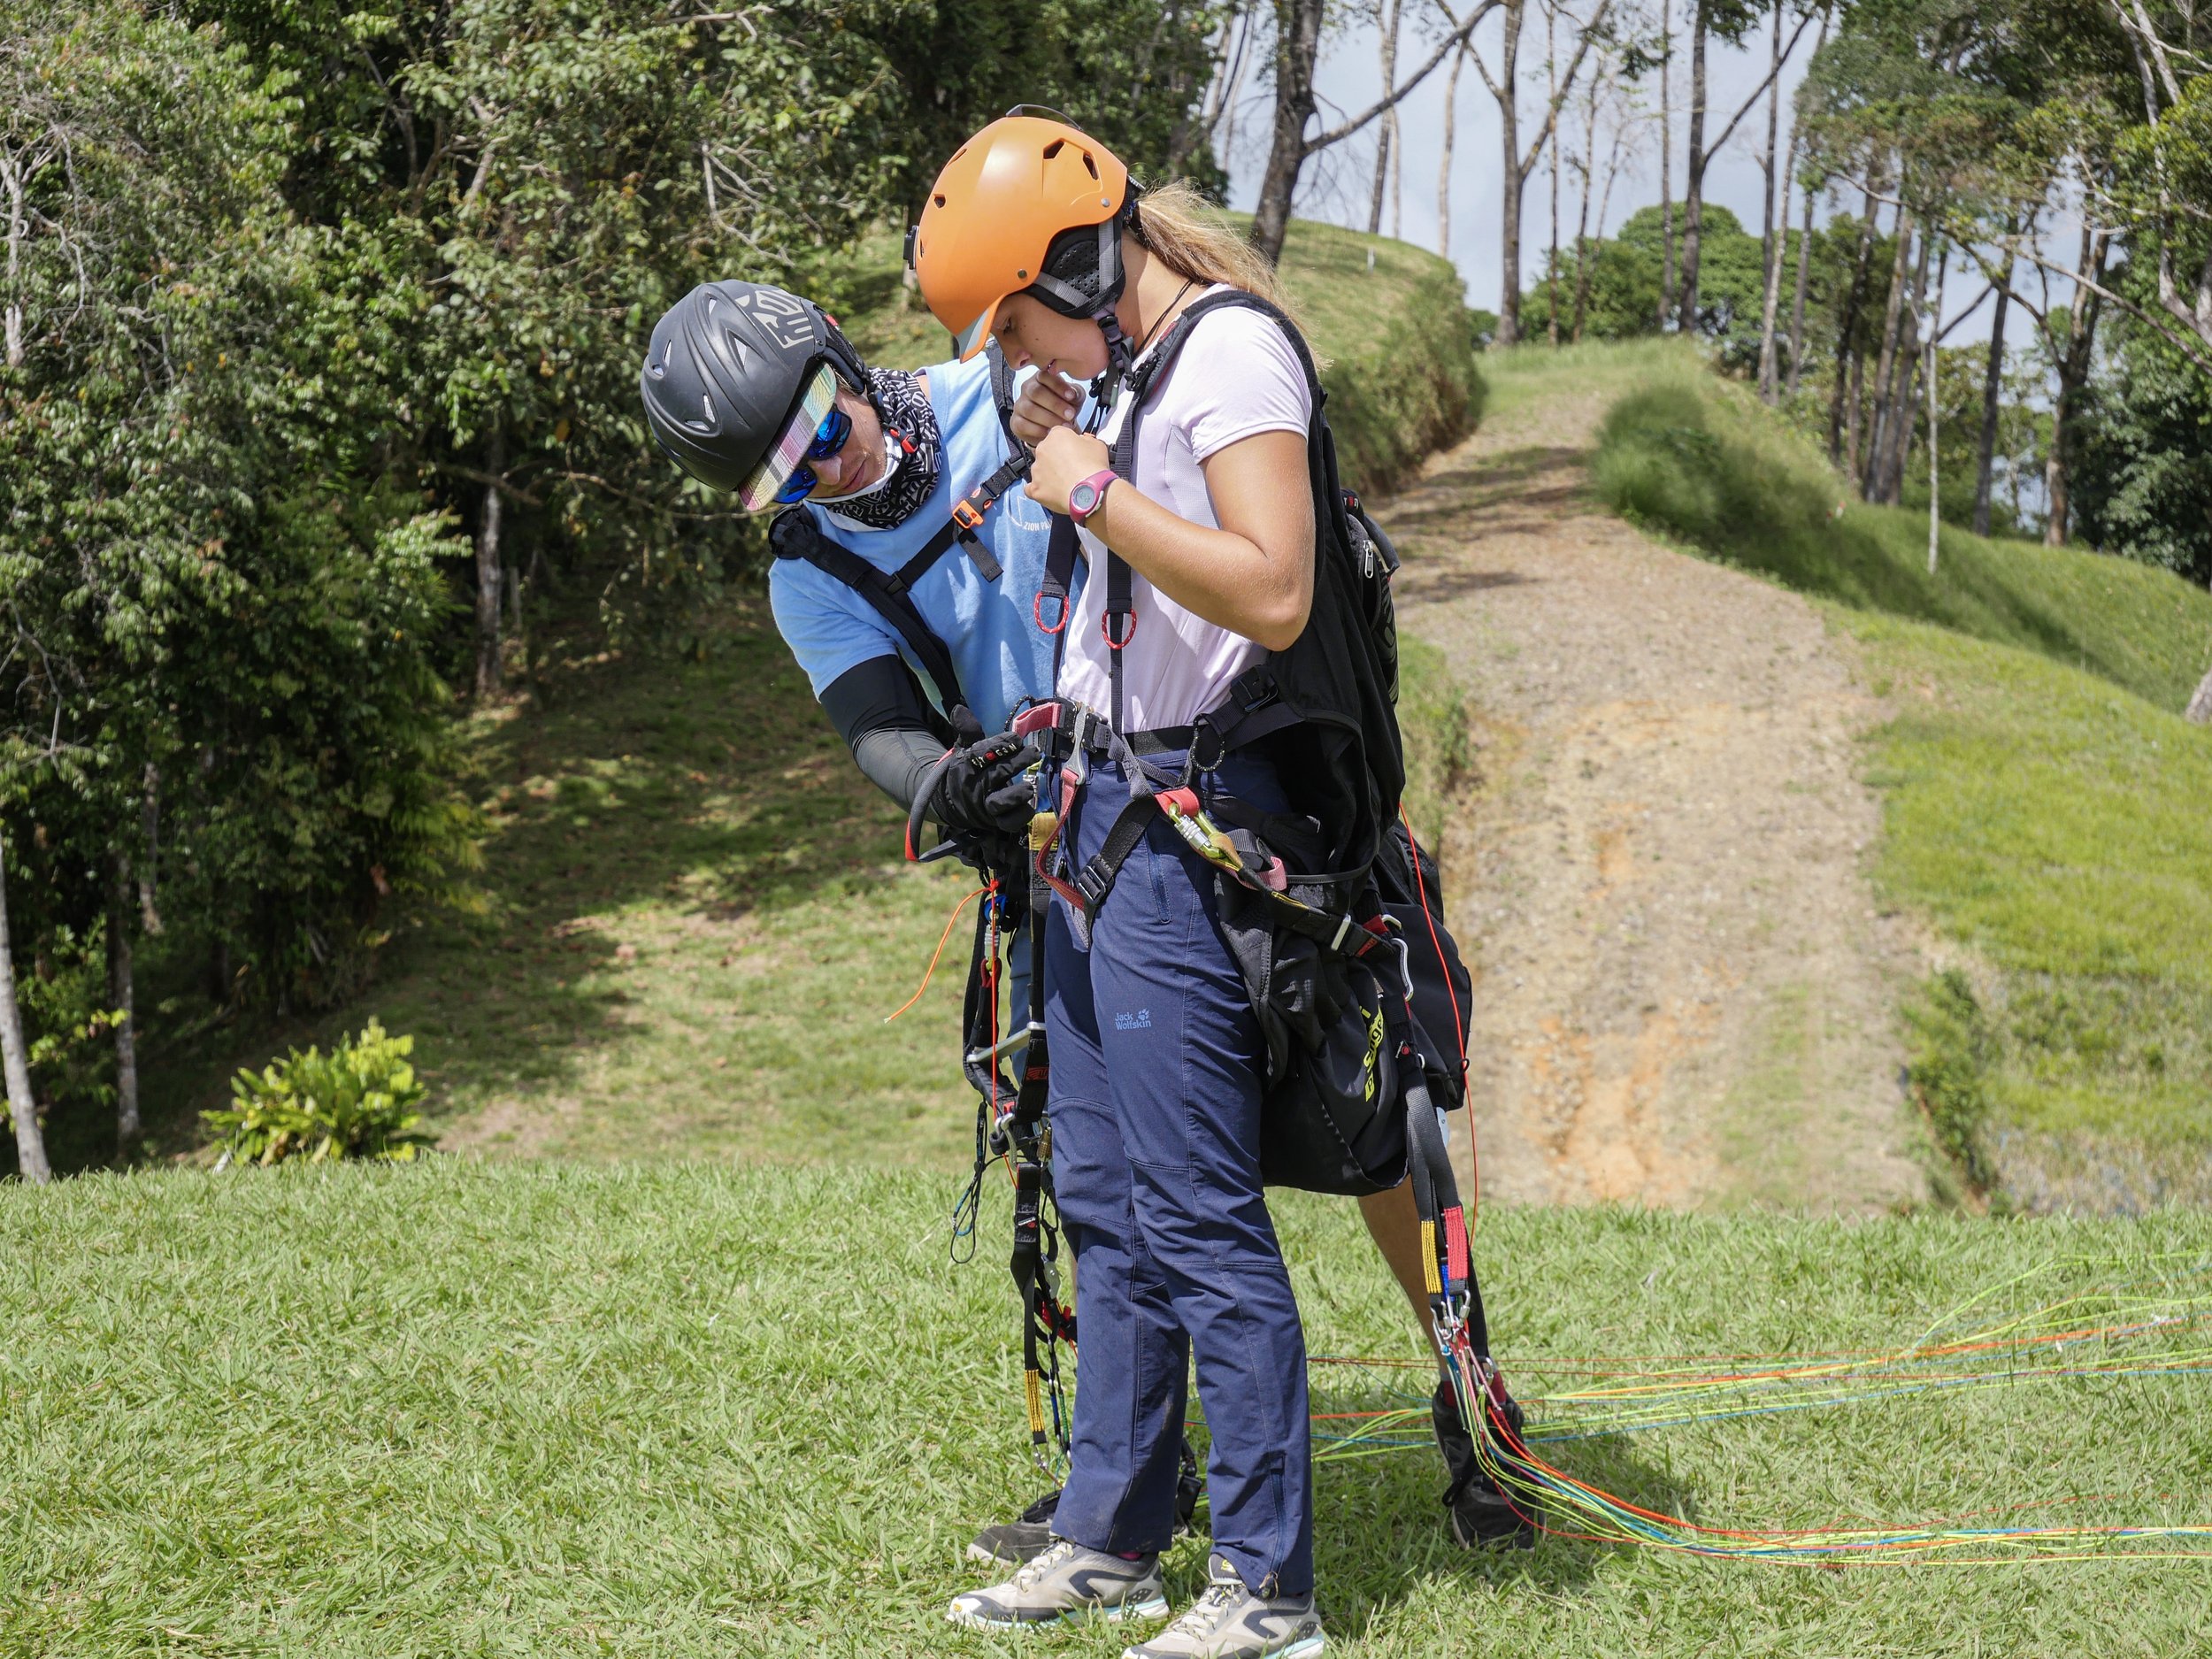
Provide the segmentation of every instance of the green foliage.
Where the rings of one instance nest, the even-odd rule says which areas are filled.
[[[326,1056],[312,1045],[256,1072],[242,1070],[233,1081],[234,1107],[203,1114],[211,1128],[223,1135],[226,1161],[271,1165],[298,1155],[309,1163],[349,1158],[410,1162],[435,1138],[419,1130],[423,1117],[416,1109],[427,1093],[407,1060],[413,1048],[412,1036],[390,1037],[373,1018],[357,1036],[343,1041]]]
[[[2124,318],[2108,325],[2107,339],[2118,342],[2103,371],[2092,380],[2074,434],[2070,490],[2078,535],[2089,545],[2169,569],[2200,586],[2212,585],[2212,380],[2147,331]]]
[[[1972,1192],[1986,1194],[1996,1174],[1984,1146],[1985,1126],[1990,1111],[1985,1080],[1995,1047],[1988,1024],[1963,972],[1949,968],[1928,979],[1905,1009],[1915,1040],[1915,1053],[1906,1070],[1909,1085],[1939,1148],[1954,1163]]]
[[[806,1655],[1110,1656],[1128,1639],[1080,1627],[1019,1642],[946,1625],[945,1602],[980,1581],[963,1544],[1032,1491],[1001,1197],[987,1205],[977,1263],[947,1267],[942,1217],[961,1178],[956,1155],[941,1169],[870,1171],[718,1164],[595,1169],[433,1160],[403,1169],[327,1164],[242,1181],[173,1172],[1,1192],[0,1322],[8,1337],[0,1510],[37,1517],[11,1545],[6,1641],[16,1652],[107,1659],[188,1644],[221,1655],[517,1654],[537,1659],[797,1659]],[[2018,1655],[2190,1653],[2212,1614],[2212,1583],[2187,1563],[2151,1560],[1810,1573],[1787,1578],[1671,1554],[1549,1541],[1505,1558],[1461,1551],[1438,1513],[1440,1463],[1423,1447],[1317,1467],[1316,1560],[1331,1653],[1347,1659],[1501,1659],[1510,1655],[1936,1654],[1969,1643]],[[1937,1215],[1851,1220],[1485,1205],[1477,1244],[1501,1359],[1514,1380],[1620,1355],[1894,1349],[1971,1302],[1993,1315],[2044,1298],[2019,1279],[2062,1263],[2059,1294],[2205,1259],[2212,1230],[2202,1212],[1996,1225]],[[2007,1504],[2122,1493],[2098,1517],[2200,1521],[2212,1442],[2212,1379],[2184,1373],[2154,1380],[2053,1376],[1813,1411],[1717,1419],[1546,1448],[1578,1478],[1716,1526],[1926,1523]],[[1419,1339],[1349,1203],[1293,1194],[1270,1197],[1312,1352],[1424,1360]],[[1314,1411],[1374,1411],[1424,1403],[1417,1371],[1376,1383],[1315,1365]],[[1164,1566],[1179,1607],[1204,1588],[1204,1536],[1179,1540]],[[859,1256],[871,1287],[864,1310],[847,1294]]]
[[[1404,742],[1406,770],[1405,806],[1417,836],[1424,846],[1439,846],[1455,807],[1455,797],[1470,780],[1475,764],[1471,703],[1444,652],[1411,633],[1401,633],[1398,715]]]
[[[2178,713],[2212,657],[2212,598],[2162,572],[2069,550],[1987,541],[1946,528],[1937,573],[1927,572],[1925,516],[1856,504],[1812,448],[1739,391],[1685,365],[1617,403],[1604,423],[1592,474],[1599,491],[1614,509],[1727,560],[1859,609],[1928,620],[1981,638],[2016,645],[2088,670]]]

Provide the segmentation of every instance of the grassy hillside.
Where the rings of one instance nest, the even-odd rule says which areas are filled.
[[[1355,488],[1377,494],[1395,487],[1427,454],[1470,431],[1481,411],[1486,388],[1473,354],[1459,273],[1448,261],[1403,242],[1302,220],[1292,224],[1280,266],[1317,353],[1327,360],[1323,376],[1345,480]],[[863,244],[851,285],[849,332],[861,351],[887,364],[911,367],[943,357],[949,336],[901,283],[899,238],[885,233]],[[1232,215],[1240,227],[1249,216]]]
[[[2028,1202],[2134,1206],[2163,1197],[2212,1198],[2205,1156],[2212,1148],[2212,735],[2177,715],[2212,657],[2212,598],[2162,571],[2089,553],[1942,532],[1937,571],[1927,572],[1924,518],[1850,503],[1818,456],[1750,399],[1677,357],[1612,408],[1593,469],[1599,488],[1618,510],[1704,552],[1824,597],[1839,625],[1858,637],[1894,716],[1875,736],[1872,773],[1890,803],[1878,875],[1891,896],[1933,921],[1967,977],[1921,1011],[1924,1092],[1969,1154],[1993,1156],[2015,1195]]]
[[[0,1651],[15,1654],[678,1655],[1005,1654],[1007,1643],[945,1627],[942,1603],[977,1578],[957,1555],[971,1527],[1037,1486],[1020,1423],[1002,1204],[987,1204],[979,1261],[949,1267],[941,1228],[957,1179],[917,1173],[476,1165],[449,1160],[419,1168],[99,1177],[46,1191],[0,1190]],[[1422,1447],[1319,1465],[1319,1590],[1333,1651],[1350,1655],[1746,1654],[2170,1654],[2193,1650],[2212,1609],[2212,1581],[2197,1563],[2150,1562],[1829,1572],[1716,1563],[1553,1540],[1525,1555],[1469,1557],[1443,1532],[1434,1454]],[[2202,1217],[1999,1227],[1933,1217],[1863,1225],[1599,1211],[1486,1214],[1478,1240],[1506,1363],[1524,1394],[1578,1385],[1591,1356],[1830,1350],[1906,1340],[1976,1295],[1993,1315],[2070,1286],[2149,1275],[2163,1252],[2201,1271],[2212,1230]],[[1582,1478],[1719,1526],[1917,1522],[2100,1493],[2125,1495],[2061,1512],[2083,1521],[2202,1519],[2212,1476],[2212,1385],[2201,1373],[2134,1381],[2084,1378],[2076,1362],[2010,1384],[1558,1443],[1553,1455]],[[1348,1204],[1293,1199],[1279,1209],[1314,1353],[1412,1356],[1411,1334]],[[1317,1412],[1384,1409],[1419,1392],[1381,1373],[1317,1367]],[[1111,1655],[1121,1636],[1077,1628],[1020,1644],[1031,1655]],[[1202,1540],[1170,1557],[1170,1590],[1181,1601],[1202,1583]]]

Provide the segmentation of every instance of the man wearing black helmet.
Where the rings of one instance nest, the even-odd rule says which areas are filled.
[[[1050,641],[1037,633],[1029,609],[1041,580],[1050,515],[1013,489],[980,506],[964,537],[952,509],[1004,466],[1014,449],[999,420],[990,363],[945,364],[915,373],[865,365],[827,315],[806,300],[765,285],[726,280],[695,288],[656,326],[640,381],[645,409],[658,442],[694,479],[735,494],[749,512],[804,504],[776,520],[770,588],[776,623],[864,773],[908,808],[949,744],[1004,731],[1019,700],[1050,686]],[[1026,827],[1031,802],[1016,780],[1028,761],[1010,753],[984,765],[944,768],[933,787],[927,813],[954,832],[997,834]]]

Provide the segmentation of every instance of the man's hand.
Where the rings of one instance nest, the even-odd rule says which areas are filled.
[[[1028,774],[1041,757],[1033,745],[1006,733],[965,745],[941,774],[928,809],[928,815],[949,830],[987,834],[1012,834],[1025,831],[1034,812],[1035,787]]]
[[[1056,370],[1043,368],[1031,377],[1018,396],[1008,419],[1015,435],[1033,448],[1055,428],[1073,426],[1084,395],[1077,386]]]
[[[1110,447],[1098,439],[1064,426],[1047,434],[1035,448],[1034,458],[1025,494],[1055,513],[1067,515],[1070,494],[1076,484],[1110,465]]]

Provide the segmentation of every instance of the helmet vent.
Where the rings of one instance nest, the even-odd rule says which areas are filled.
[[[1091,177],[1095,180],[1100,178],[1099,170],[1094,160],[1088,151],[1085,151],[1081,157]]]
[[[943,194],[940,193],[933,196],[934,205],[941,209],[947,207],[947,198]]]
[[[1065,147],[1065,139],[1055,139],[1045,147],[1041,153],[1042,158],[1048,161],[1056,158]]]

